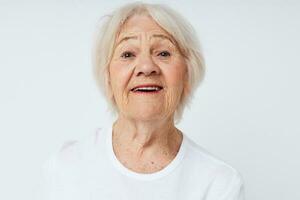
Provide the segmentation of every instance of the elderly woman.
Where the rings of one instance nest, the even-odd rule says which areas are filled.
[[[100,87],[108,101],[111,109],[117,117],[113,124],[105,126],[82,141],[68,142],[45,163],[45,172],[47,179],[45,199],[62,200],[188,200],[239,200],[244,199],[244,190],[242,177],[239,172],[228,164],[209,153],[189,138],[173,124],[180,120],[184,108],[191,98],[197,86],[203,78],[204,72],[204,63],[195,34],[192,28],[179,14],[167,7],[162,5],[139,3],[134,3],[123,6],[112,13],[102,25],[95,48],[95,76]]]

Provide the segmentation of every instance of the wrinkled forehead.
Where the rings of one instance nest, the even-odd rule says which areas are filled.
[[[116,43],[120,43],[122,40],[135,39],[145,39],[149,40],[153,39],[170,40],[168,41],[174,44],[176,43],[173,37],[166,31],[160,26],[158,25],[156,21],[152,19],[149,15],[141,14],[143,15],[134,15],[127,19],[123,25],[121,26],[116,38]]]
[[[172,45],[176,46],[176,44],[173,38],[168,34],[158,31],[151,31],[147,32],[141,31],[137,31],[135,32],[124,32],[121,34],[119,36],[116,41],[116,46],[118,46],[118,45],[129,41],[132,42],[136,41],[138,42],[142,40],[145,40],[150,42],[155,41],[159,41],[163,43]]]
[[[182,48],[175,35],[174,36],[163,28],[154,20],[150,16],[146,15],[133,15],[126,20],[119,28],[115,36],[114,35],[114,40],[112,50],[113,53],[117,48],[122,48],[128,44],[137,45],[141,45],[142,43],[141,37],[148,38],[149,44],[154,45],[160,45],[167,46],[177,51],[184,57],[186,57],[185,51]]]

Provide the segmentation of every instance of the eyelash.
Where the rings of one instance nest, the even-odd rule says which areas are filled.
[[[129,54],[132,55],[130,56],[134,55],[132,52],[126,51],[122,53],[121,56],[121,57],[126,59],[127,58],[129,57],[124,57]]]
[[[158,54],[160,54],[164,53],[168,55],[166,56],[162,56],[165,57],[169,56],[167,57],[171,56],[170,52],[166,51],[163,51]]]
[[[135,57],[134,53],[133,53],[129,51],[126,51],[122,53],[121,56],[121,57],[127,59],[125,58],[129,58],[128,55],[128,53],[130,57],[134,56]],[[168,55],[162,56],[163,57],[167,57],[171,56],[171,53],[167,51],[162,51],[157,55],[166,54]]]

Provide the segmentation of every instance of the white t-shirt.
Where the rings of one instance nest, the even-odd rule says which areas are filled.
[[[112,125],[107,127],[97,129],[94,133],[82,140],[65,143],[59,151],[55,153],[44,163],[43,170],[45,176],[44,193],[44,199],[51,200],[244,200],[244,186],[242,177],[238,171],[223,161],[215,157],[190,139],[187,135],[183,133],[183,139],[179,150],[175,158],[164,168],[160,171],[148,174],[137,173],[125,167],[115,156],[112,145]]]

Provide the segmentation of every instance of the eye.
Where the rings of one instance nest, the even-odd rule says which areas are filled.
[[[159,53],[158,56],[167,57],[171,55],[168,51],[163,51]]]
[[[121,56],[123,58],[129,58],[134,56],[134,54],[132,52],[126,51],[122,53]]]

